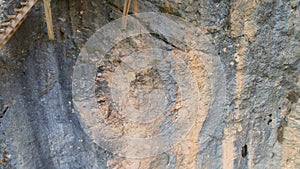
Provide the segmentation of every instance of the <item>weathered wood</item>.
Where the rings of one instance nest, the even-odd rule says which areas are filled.
[[[14,10],[18,13],[17,14],[13,19],[11,15],[11,18],[9,22],[2,23],[2,26],[5,26],[6,28],[4,32],[0,36],[0,49],[3,48],[3,47],[11,37],[16,31],[28,15],[31,11],[34,6],[38,1],[39,0],[28,0],[28,5],[24,6],[21,8],[17,8]]]
[[[17,13],[19,13],[23,11],[23,9],[21,8],[16,8],[13,10]]]
[[[20,2],[20,3],[22,6],[26,6],[28,3],[28,1],[24,2]]]
[[[8,15],[7,17],[10,19],[13,19],[17,16],[15,15]]]
[[[50,4],[51,0],[44,0],[44,6],[46,18],[48,33],[49,40],[54,40],[54,35],[53,26],[52,17],[51,6]]]
[[[138,0],[134,0],[134,9],[133,9],[135,16],[138,12]]]
[[[123,12],[122,25],[122,29],[126,29],[127,22],[127,18],[129,10],[131,0],[125,0],[124,8]]]
[[[10,25],[10,22],[5,22],[1,23],[2,28],[3,27],[6,27]]]

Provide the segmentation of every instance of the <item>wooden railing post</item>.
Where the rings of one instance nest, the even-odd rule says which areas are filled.
[[[122,29],[125,30],[127,25],[127,18],[129,10],[130,4],[130,0],[125,0],[123,14],[122,25]]]
[[[53,28],[52,17],[51,8],[50,4],[51,0],[44,0],[44,6],[46,18],[48,32],[49,40],[54,40],[54,35]]]

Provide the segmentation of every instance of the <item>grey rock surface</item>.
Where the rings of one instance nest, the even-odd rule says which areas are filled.
[[[215,70],[223,69],[226,80],[222,87],[226,88],[226,99],[221,103],[210,101],[212,91],[207,81],[213,76],[206,72],[205,63],[198,62],[196,58],[185,57],[183,60],[189,65],[192,73],[196,77],[199,90],[205,99],[201,100],[202,105],[220,104],[224,112],[219,113],[205,106],[198,112],[206,112],[206,117],[198,122],[184,141],[170,150],[155,156],[144,158],[133,158],[121,157],[99,146],[85,129],[80,118],[80,113],[74,105],[72,94],[72,78],[75,64],[84,45],[93,34],[104,25],[121,17],[124,1],[118,0],[94,1],[60,0],[51,2],[56,40],[48,41],[42,1],[40,1],[0,54],[0,168],[35,169],[63,169],[88,168],[103,169],[108,168],[121,169],[181,168],[185,169],[204,168],[214,169],[221,168],[227,169],[234,168],[252,169],[271,168],[300,168],[300,63],[300,0],[250,0],[246,1],[232,0],[151,0],[139,1],[139,12],[161,12],[181,17],[205,34],[210,43],[201,44],[204,53],[220,58],[222,65]],[[125,55],[143,47],[143,41],[160,46],[169,51],[181,49],[175,41],[155,35],[146,35],[141,37],[122,42],[115,47],[107,57],[107,63],[102,65],[103,72],[99,68],[97,73],[110,73],[117,64],[113,62],[116,55]],[[98,93],[109,91],[109,86],[101,86]],[[197,37],[195,33],[195,42],[202,43]],[[135,82],[147,82],[147,79],[141,79]],[[150,71],[144,73],[153,78]],[[99,76],[98,86],[103,84]],[[171,91],[176,89],[170,85]],[[150,127],[149,133],[154,132]],[[119,118],[116,116],[112,121]]]

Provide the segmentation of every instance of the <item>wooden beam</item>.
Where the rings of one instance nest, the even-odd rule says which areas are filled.
[[[127,25],[127,18],[129,10],[130,4],[130,0],[125,0],[124,8],[123,12],[122,25],[122,29],[125,30]]]
[[[51,8],[50,4],[51,0],[44,0],[44,6],[46,18],[48,32],[49,40],[54,40],[54,35],[53,26],[52,17]]]
[[[135,0],[134,3],[134,14],[137,15],[138,11],[138,0]]]

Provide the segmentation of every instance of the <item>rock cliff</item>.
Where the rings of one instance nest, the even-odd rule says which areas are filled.
[[[174,169],[194,169],[273,168],[300,169],[300,37],[300,0],[294,0],[164,0],[147,0],[138,2],[138,13],[151,12],[166,13],[177,17],[176,22],[162,19],[162,24],[148,26],[142,29],[159,32],[141,34],[122,39],[115,44],[103,57],[94,74],[90,74],[77,67],[78,63],[85,63],[81,56],[86,52],[90,54],[96,53],[98,49],[87,47],[88,42],[92,47],[107,40],[98,37],[114,36],[113,29],[102,29],[122,16],[123,1],[119,0],[91,1],[67,0],[51,0],[55,40],[49,42],[42,1],[39,2],[12,38],[0,52],[0,168],[57,169],[93,168],[130,169]],[[85,114],[84,104],[86,98],[74,94],[74,73],[78,71],[83,74],[81,83],[89,87],[89,79],[95,84],[95,106],[100,112]],[[183,42],[163,35],[178,29],[183,23],[192,28],[188,33]],[[154,46],[167,53],[162,57],[154,51],[142,55],[138,53]],[[123,138],[128,137],[148,139],[161,134],[155,141],[134,141]],[[128,29],[135,28],[131,23],[130,18],[143,25],[145,20],[133,16],[129,18]],[[110,136],[123,139],[106,143],[103,139]],[[115,135],[105,126],[110,126],[120,132]],[[173,37],[180,38],[181,32],[174,32]],[[142,115],[135,110],[143,111]],[[148,108],[154,111],[147,112]]]

